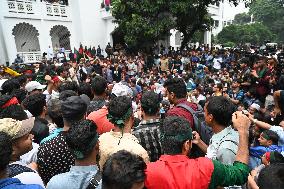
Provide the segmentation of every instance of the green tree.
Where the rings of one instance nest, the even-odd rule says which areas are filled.
[[[237,25],[233,25],[235,24],[226,27],[218,34],[217,38],[220,43],[224,43],[231,42],[235,44],[243,44],[247,43],[258,44],[263,44],[264,41],[273,39],[274,37],[272,33],[266,26],[261,23],[253,23],[255,24]]]
[[[272,31],[272,33],[276,35],[276,40],[279,41],[284,41],[284,9],[283,4],[284,6],[284,1],[282,0],[255,0],[249,5],[250,9],[249,13],[254,15],[253,16],[255,20],[256,21],[261,22],[266,26]]]
[[[240,13],[236,15],[235,16],[233,22],[235,24],[246,24],[250,22],[251,20],[251,16],[249,14],[245,13]]]
[[[204,31],[212,26],[212,20],[208,13],[208,5],[222,1],[220,0],[142,0],[112,0],[112,13],[118,26],[119,31],[123,32],[126,43],[131,47],[140,48],[144,46],[152,46],[157,40],[165,39],[169,34],[170,29],[177,29],[183,34],[182,43],[182,48],[184,48],[190,40],[196,31]],[[239,0],[228,0],[236,5],[238,4]]]

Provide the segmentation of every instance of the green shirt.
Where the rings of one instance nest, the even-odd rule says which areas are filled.
[[[247,181],[249,173],[249,169],[248,165],[245,164],[240,162],[234,162],[233,165],[225,165],[218,161],[214,160],[212,160],[212,161],[214,165],[214,170],[211,177],[211,181],[209,187],[209,189],[214,189],[218,186],[227,186],[238,185],[242,185]]]

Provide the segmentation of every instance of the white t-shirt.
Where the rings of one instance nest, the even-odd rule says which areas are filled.
[[[223,62],[222,57],[217,57],[213,59],[213,68],[217,69],[218,70],[222,69],[221,68],[221,63]]]

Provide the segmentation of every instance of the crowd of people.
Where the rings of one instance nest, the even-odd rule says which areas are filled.
[[[117,189],[164,189],[168,188],[179,189],[231,188],[256,189],[284,189],[284,64],[280,50],[268,57],[260,54],[257,49],[246,51],[238,49],[216,49],[205,46],[189,48],[181,51],[157,46],[151,54],[142,53],[132,54],[117,52],[108,44],[106,58],[97,49],[89,50],[81,46],[78,52],[63,58],[46,58],[41,63],[23,66],[16,63],[9,68],[1,69],[0,88],[0,188],[63,189],[84,189],[88,188]]]

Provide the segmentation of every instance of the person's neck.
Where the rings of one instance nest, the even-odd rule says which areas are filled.
[[[184,98],[180,98],[178,99],[176,98],[173,103],[175,105],[177,105],[181,100],[186,99],[186,97]]]
[[[233,89],[234,92],[237,92],[241,89],[238,87]]]
[[[220,132],[226,128],[226,127],[223,126],[218,124],[215,124],[212,128],[214,134],[216,134]]]
[[[160,118],[156,115],[151,115],[153,116],[144,114],[143,120],[159,119],[157,118]]]
[[[44,113],[43,113],[38,117],[44,119],[46,118],[46,114]]]
[[[93,158],[97,156],[90,155],[90,156],[82,160],[80,160],[76,159],[75,162],[75,166],[84,166],[97,165],[96,158]]]
[[[123,129],[118,128],[120,127],[116,127],[112,130],[115,132],[120,132],[127,133],[131,133],[131,126],[127,126],[127,124],[126,124]]]
[[[70,128],[69,124],[65,123],[64,124],[63,131],[68,131]]]
[[[94,95],[94,96],[93,100],[98,99],[106,99],[106,95],[105,94],[98,96],[99,95]]]
[[[8,178],[7,169],[3,169],[5,170],[1,170],[0,173],[0,180],[3,179]]]

